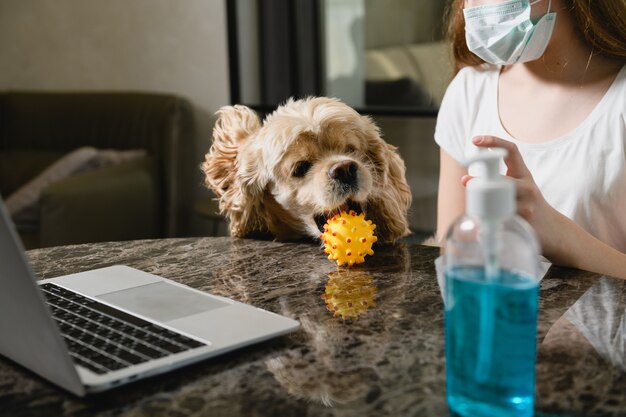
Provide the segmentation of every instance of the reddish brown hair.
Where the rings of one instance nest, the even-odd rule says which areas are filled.
[[[566,0],[567,8],[574,20],[578,34],[591,49],[597,54],[620,61],[626,62],[626,1],[622,0]],[[479,65],[485,62],[472,53],[467,47],[465,37],[465,26],[463,14],[464,0],[452,0],[447,12],[446,38],[452,42],[452,53],[454,60],[454,71],[455,75],[462,67]]]

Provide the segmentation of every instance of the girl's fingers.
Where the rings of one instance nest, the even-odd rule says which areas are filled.
[[[486,148],[493,147],[504,148],[507,152],[507,156],[504,161],[508,169],[507,174],[509,176],[520,178],[530,176],[530,174],[516,145],[509,141],[492,136],[477,136],[472,139],[473,144],[479,147]]]
[[[463,175],[461,179],[462,184],[463,186],[467,186],[467,184],[470,180],[474,178],[473,176],[467,175]]]

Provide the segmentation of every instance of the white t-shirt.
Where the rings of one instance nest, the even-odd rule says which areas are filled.
[[[599,103],[577,128],[556,139],[537,144],[530,144],[514,139],[502,126],[497,105],[497,90],[500,67],[494,66],[464,67],[449,85],[440,108],[435,131],[435,139],[439,146],[460,163],[478,150],[470,141],[474,136],[492,135],[515,143],[544,197],[551,206],[577,223],[593,235],[622,252],[626,252],[626,65],[621,69],[615,80]],[[506,168],[502,163],[502,174]]]

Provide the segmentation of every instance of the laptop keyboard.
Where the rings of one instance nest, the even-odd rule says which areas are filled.
[[[47,302],[75,363],[84,367],[98,374],[102,374],[206,345],[201,342],[184,336],[124,312],[51,283],[40,284]]]

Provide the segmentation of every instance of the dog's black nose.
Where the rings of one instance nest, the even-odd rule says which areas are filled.
[[[348,185],[352,185],[355,183],[357,175],[357,165],[354,161],[346,160],[334,164],[329,168],[328,174],[330,178],[340,183]]]

